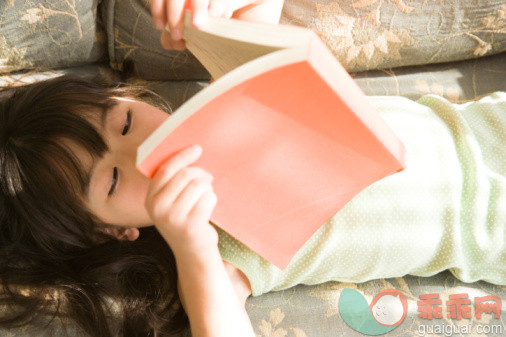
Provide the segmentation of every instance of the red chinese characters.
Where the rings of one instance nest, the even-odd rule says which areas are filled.
[[[449,295],[449,299],[446,301],[447,317],[450,318],[459,320],[463,318],[468,319],[472,318],[472,305],[467,293]],[[442,301],[440,298],[439,294],[434,293],[428,294],[420,295],[420,299],[417,303],[419,312],[418,317],[427,319],[442,318]],[[491,296],[476,297],[474,298],[475,310],[475,315],[477,319],[481,319],[483,313],[488,314],[493,314],[493,318],[500,319],[502,301],[498,296],[490,295]]]
[[[449,299],[446,303],[448,312],[447,317],[459,320],[463,318],[467,318],[467,319],[471,318],[471,301],[468,297],[467,293],[463,294],[459,294],[449,295]]]
[[[494,317],[497,319],[500,318],[501,308],[502,303],[501,299],[497,296],[484,296],[482,297],[475,297],[474,302],[475,300],[475,311],[477,319],[481,319],[483,311],[488,314],[494,313]],[[494,301],[494,303],[490,303],[490,301]]]
[[[421,312],[418,316],[421,318],[431,319],[434,318],[442,318],[442,306],[441,308],[442,301],[437,293],[430,294],[420,295],[420,301],[417,301],[418,307],[418,311]]]

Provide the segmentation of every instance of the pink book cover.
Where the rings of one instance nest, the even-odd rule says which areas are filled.
[[[203,149],[202,157],[192,165],[201,167],[214,175],[213,188],[219,199],[210,220],[264,258],[281,269],[285,268],[296,253],[315,232],[357,194],[369,185],[405,167],[403,145],[370,104],[361,90],[319,38],[315,35],[308,47],[306,60],[282,66],[248,79],[209,101],[174,129],[137,167],[142,173],[150,177],[160,165],[178,151],[193,144],[200,144]]]

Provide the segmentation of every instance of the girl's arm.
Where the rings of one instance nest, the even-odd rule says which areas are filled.
[[[233,265],[223,260],[223,264],[234,289],[237,297],[242,307],[244,307],[247,299],[252,293],[251,287],[249,282],[245,274]],[[181,288],[180,280],[178,277],[178,287],[180,299],[185,310],[187,306]]]
[[[151,180],[146,199],[146,208],[155,225],[174,253],[178,272],[180,293],[189,318],[192,335],[196,337],[203,336],[254,336],[252,327],[244,307],[244,301],[239,301],[218,250],[218,236],[216,231],[208,222],[217,200],[211,186],[212,176],[200,168],[189,165],[200,157],[201,148],[190,147],[173,156],[158,169]]]
[[[236,19],[266,23],[277,24],[280,18],[284,0],[151,0],[151,12],[157,28],[162,31],[161,40],[162,46],[167,49],[171,49],[184,50],[185,44],[182,39],[183,31],[183,17],[185,8],[190,8],[192,11],[192,22],[195,27],[200,27],[204,25],[208,15],[228,18],[232,17]],[[167,25],[168,29],[164,29]]]
[[[244,306],[248,297],[252,294],[251,286],[248,279],[243,272],[233,265],[225,261],[223,261],[225,268],[233,286],[236,294],[241,304]]]
[[[176,260],[179,278],[179,291],[182,296],[183,305],[188,315],[193,336],[234,336],[255,337],[254,333],[244,305],[245,299],[238,297],[219,254],[218,250],[212,250],[200,253],[193,256],[184,254],[179,260],[176,255]]]
[[[225,261],[222,261],[229,278],[234,289],[241,308],[244,308],[247,298],[252,294],[250,284],[246,276],[237,268],[231,264]],[[181,278],[178,278],[178,290],[180,299],[184,309],[188,312],[188,306],[183,290],[182,292]],[[244,309],[242,314],[247,315],[247,313]],[[249,322],[249,317],[245,316],[248,320]]]

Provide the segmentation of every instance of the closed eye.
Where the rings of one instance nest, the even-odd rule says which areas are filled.
[[[122,135],[126,135],[130,129],[131,127],[131,122],[132,116],[130,108],[127,113],[127,115],[123,130],[122,131]]]
[[[108,196],[109,196],[113,195],[116,189],[118,181],[118,171],[116,167],[113,168],[113,173],[111,181],[110,190],[109,188]]]

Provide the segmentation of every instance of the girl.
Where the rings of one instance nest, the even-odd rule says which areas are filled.
[[[64,77],[2,92],[0,107],[1,140],[1,206],[0,276],[3,286],[3,302],[7,310],[3,310],[2,325],[12,327],[28,323],[41,313],[74,318],[91,336],[139,335],[168,334],[185,326],[185,314],[179,303],[176,268],[195,336],[207,335],[212,324],[212,335],[226,336],[246,328],[245,337],[251,330],[244,308],[240,307],[217,249],[217,234],[207,223],[216,200],[210,188],[209,174],[198,168],[184,168],[196,158],[196,153],[183,152],[165,165],[151,182],[134,170],[135,148],[167,115],[156,95],[149,98],[153,105],[139,101],[147,98],[145,92],[128,88],[112,88],[75,78]],[[163,240],[149,227],[142,233],[136,228],[152,224],[151,217],[164,227],[163,234],[171,243],[176,260]],[[108,321],[119,314],[123,325],[115,329]],[[226,317],[238,325],[224,325],[229,331],[220,328],[220,320]],[[201,303],[216,304],[218,299],[220,303],[212,311]],[[111,298],[119,308],[111,305]]]
[[[72,318],[91,336],[130,336],[166,335],[187,325],[185,310],[194,336],[254,336],[244,308],[245,297],[304,283],[311,284],[332,280],[358,282],[370,279],[410,274],[428,276],[448,268],[460,279],[471,282],[481,279],[498,284],[506,284],[505,246],[506,206],[506,94],[497,93],[478,102],[455,106],[438,97],[428,96],[415,103],[401,98],[377,97],[370,100],[405,144],[408,151],[408,168],[367,188],[331,219],[307,242],[284,271],[280,271],[208,222],[218,200],[212,190],[212,176],[194,164],[203,149],[192,147],[181,151],[161,166],[150,181],[135,170],[136,147],[169,115],[161,99],[143,90],[126,87],[109,87],[103,84],[66,76],[23,87],[6,90],[0,96],[0,275],[3,287],[3,302],[10,310],[3,310],[2,325],[8,327],[30,323],[39,313]]]
[[[476,103],[452,106],[442,98],[427,97],[419,101],[434,109],[400,98],[378,97],[371,100],[408,148],[408,168],[371,186],[361,193],[317,232],[295,257],[285,271],[279,270],[222,232],[209,225],[208,221],[217,200],[212,190],[212,176],[193,164],[202,151],[194,147],[183,150],[160,167],[151,181],[135,170],[136,147],[167,117],[159,98],[131,88],[108,88],[99,84],[72,77],[62,77],[2,92],[0,103],[0,186],[2,205],[0,212],[0,276],[3,286],[3,302],[10,310],[3,310],[2,325],[10,327],[29,322],[39,313],[71,317],[92,336],[165,334],[185,326],[184,310],[177,304],[183,300],[194,336],[254,335],[243,306],[246,297],[303,283],[312,284],[331,280],[359,282],[375,278],[401,276],[407,273],[428,276],[448,268],[460,279],[470,282],[481,279],[500,284],[506,284],[505,247],[506,206],[505,151],[506,95],[499,92]],[[161,237],[151,227],[154,223]],[[121,325],[113,324],[119,316]]]
[[[5,133],[4,153],[0,164],[2,181],[0,224],[5,231],[0,240],[0,277],[3,287],[3,304],[9,309],[2,311],[1,324],[8,328],[30,323],[40,314],[71,317],[89,334],[95,336],[112,336],[121,333],[127,336],[165,335],[182,329],[188,324],[186,314],[180,305],[176,273],[177,268],[184,292],[190,291],[186,301],[195,336],[209,334],[209,326],[213,327],[212,333],[225,336],[246,329],[245,336],[252,333],[244,308],[233,292],[229,277],[242,280],[242,287],[236,287],[244,300],[248,293],[245,280],[237,269],[223,263],[216,250],[216,232],[205,228],[202,233],[198,231],[212,210],[215,196],[210,191],[209,175],[202,170],[184,169],[183,180],[171,185],[177,187],[177,191],[161,191],[152,196],[153,201],[163,195],[173,196],[196,179],[201,183],[186,192],[187,198],[171,209],[172,224],[186,227],[191,222],[197,223],[196,233],[203,234],[209,232],[207,244],[193,246],[195,234],[186,233],[184,228],[164,233],[170,237],[173,245],[172,251],[155,230],[147,228],[139,231],[130,226],[152,223],[151,216],[158,218],[155,202],[149,215],[143,207],[131,217],[120,209],[128,204],[143,205],[147,179],[137,179],[130,196],[138,195],[135,199],[122,198],[114,203],[105,203],[114,192],[112,187],[105,197],[95,189],[103,187],[105,176],[96,184],[95,171],[103,175],[103,169],[89,171],[97,159],[102,157],[109,147],[97,130],[113,106],[145,100],[162,109],[143,107],[156,113],[144,123],[136,123],[145,133],[136,135],[136,142],[140,141],[167,115],[168,107],[161,99],[146,91],[133,88],[107,88],[103,85],[76,79],[65,78],[58,81],[4,91],[2,95],[2,129]],[[192,0],[189,4],[193,11],[195,25],[203,24],[208,13],[217,16],[274,23],[278,23],[283,0],[250,1]],[[182,49],[182,17],[185,0],[152,0],[152,12],[158,28],[168,27],[162,34],[161,40],[164,47]],[[174,159],[173,168],[178,172],[196,158],[182,156],[180,160]],[[227,333],[219,322],[225,317],[237,323],[237,328],[229,324]],[[150,190],[160,188],[170,176],[165,175]],[[122,318],[119,326],[107,321],[118,314]],[[110,226],[108,219],[115,221],[118,214],[123,226]],[[222,310],[208,311],[219,298]],[[202,315],[198,301],[210,302]],[[181,247],[177,267],[172,253],[180,250],[174,247]],[[201,279],[207,281],[198,289],[192,284]],[[113,179],[126,172],[115,169]],[[21,104],[27,96],[33,99],[28,105]],[[193,199],[207,191],[203,201]],[[191,203],[197,204],[190,220]],[[109,304],[111,299],[118,305],[119,311]],[[205,248],[210,243],[212,247],[208,255]],[[64,185],[66,192],[59,192]]]

